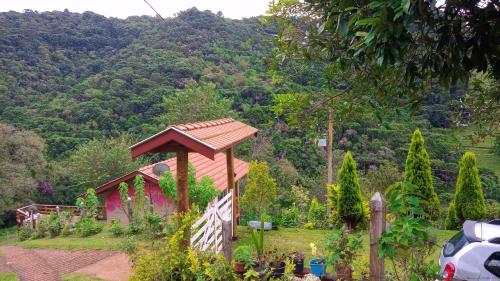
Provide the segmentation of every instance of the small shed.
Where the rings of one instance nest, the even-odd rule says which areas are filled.
[[[177,172],[177,159],[175,157],[163,161],[142,167],[130,173],[100,186],[96,190],[96,194],[103,200],[107,220],[119,219],[123,223],[128,223],[128,219],[123,207],[120,197],[118,187],[120,183],[127,182],[129,186],[129,194],[132,195],[134,191],[133,185],[134,179],[137,175],[143,176],[145,193],[150,199],[155,211],[163,216],[169,216],[176,208],[175,204],[163,195],[158,183],[163,171],[168,170],[172,173],[175,179]],[[214,159],[209,159],[198,153],[188,153],[188,160],[193,166],[196,172],[196,177],[198,181],[204,176],[210,177],[214,182],[215,187],[221,192],[220,196],[224,196],[227,192],[228,188],[227,173],[226,175],[227,165],[225,153],[219,153],[215,154]],[[236,158],[234,160],[234,176],[236,184],[248,173],[248,163]]]
[[[189,210],[189,197],[187,185],[188,171],[188,152],[195,152],[213,160],[215,159],[215,155],[222,152],[226,153],[226,171],[228,186],[232,193],[232,231],[233,239],[237,239],[237,220],[239,216],[239,204],[238,187],[235,181],[234,150],[235,146],[257,135],[258,129],[231,118],[222,119],[169,126],[164,130],[132,146],[131,151],[132,157],[134,158],[146,153],[158,153],[175,152],[177,157],[177,175],[176,179],[177,187],[177,210],[181,213],[185,212]]]

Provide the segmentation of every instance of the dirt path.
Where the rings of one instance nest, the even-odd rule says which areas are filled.
[[[122,281],[127,280],[131,273],[131,266],[128,256],[122,253],[105,250],[78,250],[72,251],[66,250],[44,249],[27,249],[15,246],[6,246],[0,247],[0,251],[5,255],[0,262],[0,269],[6,269],[17,273],[22,281],[56,281],[61,280],[62,275],[75,272],[77,273],[96,276],[108,281]]]

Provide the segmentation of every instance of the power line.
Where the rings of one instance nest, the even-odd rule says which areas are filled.
[[[144,0],[145,3],[155,12],[158,17],[160,17],[166,24],[166,21],[156,10],[147,0]]]

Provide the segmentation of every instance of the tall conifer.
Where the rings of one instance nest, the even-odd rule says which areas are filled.
[[[440,206],[439,198],[434,190],[432,178],[430,159],[425,147],[424,140],[419,129],[416,129],[413,135],[406,160],[405,171],[405,180],[410,182],[415,186],[419,196],[421,196],[423,209],[429,214],[431,219],[438,219],[440,212],[439,206]]]
[[[356,170],[356,163],[350,152],[347,152],[344,158],[342,166],[339,171],[339,181],[340,189],[338,195],[338,203],[337,205],[339,218],[352,229],[365,218],[363,206],[361,190]]]
[[[478,220],[484,218],[486,211],[486,207],[479,175],[479,173],[476,162],[476,158],[473,152],[466,152],[463,156],[460,162],[460,168],[457,180],[456,190],[454,202],[457,217],[461,225],[466,220]]]

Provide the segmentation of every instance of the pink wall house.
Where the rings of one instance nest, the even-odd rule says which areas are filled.
[[[96,189],[96,193],[104,204],[107,222],[117,218],[124,224],[129,222],[120,197],[118,187],[120,183],[127,182],[129,186],[129,195],[133,195],[134,191],[133,184],[135,177],[139,175],[143,176],[145,185],[145,194],[150,200],[154,207],[155,212],[165,217],[169,216],[175,209],[175,204],[164,196],[158,184],[158,181],[165,170],[169,170],[175,178],[176,174],[176,157],[146,166],[114,180],[102,185]],[[226,158],[224,153],[216,153],[214,161],[198,153],[189,153],[189,161],[196,170],[196,177],[198,181],[204,176],[208,176],[214,180],[214,185],[224,194],[227,189],[227,172]],[[236,184],[248,173],[248,163],[239,159],[235,158],[234,163],[235,178]]]

